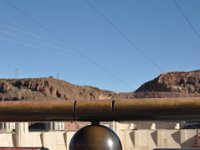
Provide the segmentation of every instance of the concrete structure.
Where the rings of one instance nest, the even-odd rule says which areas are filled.
[[[51,122],[47,123],[47,130],[65,130],[64,126],[64,122]]]
[[[11,122],[13,123],[9,122],[4,122],[0,123],[0,130],[4,132],[12,132],[15,128],[15,123]]]
[[[64,122],[48,122],[44,123],[45,125],[45,130],[65,130],[64,126]],[[16,126],[17,123],[11,122],[3,122],[1,123],[0,124],[0,130],[3,132],[11,132],[15,130]],[[27,123],[28,126],[31,124]]]
[[[121,140],[122,144],[124,150],[151,150],[155,148],[178,148],[182,147],[186,148],[191,147],[198,147],[200,144],[200,130],[188,129],[187,130],[183,129],[175,129],[175,127],[180,126],[175,124],[174,129],[156,129],[156,123],[151,123],[148,129],[136,129],[136,125],[132,123],[126,123],[112,122],[110,123],[103,123],[107,126],[112,128],[119,136]],[[28,123],[17,123],[16,126],[16,132],[4,133],[0,133],[0,146],[3,147],[3,146],[8,147],[12,146],[17,147],[30,147],[32,146],[39,147],[43,145],[51,150],[64,150],[68,149],[69,143],[71,138],[76,131],[59,131],[37,132],[28,132]]]

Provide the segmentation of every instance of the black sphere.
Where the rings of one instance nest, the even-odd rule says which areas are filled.
[[[70,145],[69,149],[72,150],[122,150],[121,142],[115,132],[110,129],[110,128],[100,125],[90,125],[85,127],[84,127],[77,131],[70,141]]]

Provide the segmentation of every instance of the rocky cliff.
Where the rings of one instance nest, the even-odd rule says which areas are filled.
[[[166,92],[192,94],[199,94],[200,92],[200,70],[196,70],[198,71],[184,72],[171,72],[162,74],[153,80],[150,81],[145,83],[135,91],[138,92]]]
[[[153,80],[145,83],[134,92],[124,93],[117,93],[109,91],[99,89],[95,87],[74,85],[65,81],[60,80],[53,78],[38,78],[16,79],[0,79],[0,101],[17,100],[96,100],[113,99],[148,98],[152,98],[175,97],[187,97],[200,96],[200,71],[193,71],[191,72],[173,72],[162,74]]]
[[[53,78],[31,78],[33,79],[27,78],[29,79],[1,79],[0,82],[0,100],[4,101],[13,100],[99,100],[116,98],[117,94],[113,92],[102,90],[94,87],[84,86],[80,86],[74,85],[64,81],[55,79]]]

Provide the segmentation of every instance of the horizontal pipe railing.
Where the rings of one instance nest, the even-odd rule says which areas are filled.
[[[113,100],[101,100],[92,101],[90,100],[80,101],[30,101],[0,102],[0,121],[2,122],[7,121],[11,122],[24,121],[79,121],[114,121],[112,120],[120,121],[143,120],[196,120],[200,119],[200,97],[195,97],[193,98],[159,98],[149,99]]]

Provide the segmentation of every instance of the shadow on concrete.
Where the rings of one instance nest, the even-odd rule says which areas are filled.
[[[188,147],[188,145],[191,145],[191,147],[196,143],[197,135],[196,135],[192,137],[185,141],[186,142],[181,143],[181,148]]]
[[[12,135],[12,139],[13,147],[17,147],[16,140],[14,132]]]
[[[69,145],[67,145],[67,133],[65,133],[67,132],[63,133],[63,136],[65,143],[66,148],[67,150]]]
[[[178,131],[172,134],[171,135],[173,139],[175,142],[180,144],[181,143],[180,134],[181,134],[180,131]]]
[[[129,135],[131,139],[133,145],[135,148],[135,133],[134,135],[135,131],[133,131],[129,133]]]
[[[157,135],[157,131],[155,131],[151,133],[151,136],[156,146],[158,146],[157,139],[158,141]]]

